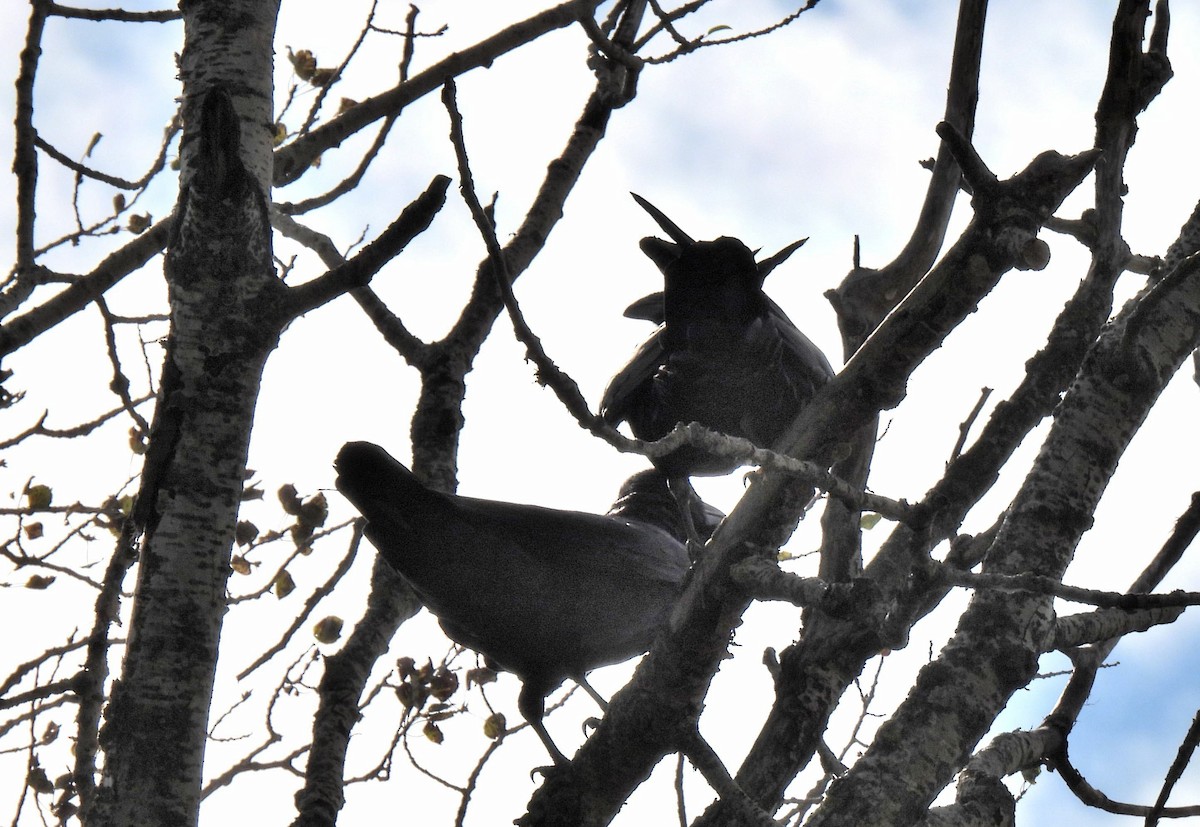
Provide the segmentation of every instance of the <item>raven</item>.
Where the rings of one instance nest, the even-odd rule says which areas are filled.
[[[337,486],[367,520],[365,533],[384,559],[406,579],[452,640],[477,652],[522,679],[517,707],[542,740],[556,764],[567,760],[552,742],[542,722],[545,696],[570,677],[596,695],[585,682],[586,672],[646,652],[668,615],[689,567],[681,515],[661,473],[651,469],[630,477],[607,516],[451,495],[431,490],[381,447],[367,442],[349,442],[343,447],[336,458]],[[690,517],[710,532],[722,515],[697,499]]]
[[[816,391],[833,375],[832,367],[820,349],[808,339],[761,289],[766,276],[805,242],[798,241],[759,263],[743,242],[732,237],[696,242],[649,202],[633,195],[673,241],[647,237],[639,245],[664,274],[664,291],[633,303],[625,315],[657,322],[660,326],[611,381],[602,398],[600,414],[611,426],[627,421],[635,437],[648,440],[661,439],[679,423],[695,421],[728,435],[743,437],[762,447],[771,447]],[[684,447],[654,461],[670,477],[728,473],[733,464],[698,449]]]

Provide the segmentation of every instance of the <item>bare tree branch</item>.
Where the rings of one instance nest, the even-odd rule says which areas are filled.
[[[55,3],[47,3],[50,13],[60,17],[99,21],[142,22],[168,22],[181,19],[182,15],[179,11],[174,9],[157,11],[135,12],[124,9],[95,9],[71,7]]]
[[[289,289],[288,298],[278,310],[284,317],[290,319],[308,312],[353,289],[365,286],[379,270],[396,256],[418,235],[426,230],[443,205],[450,178],[437,174],[424,192],[410,203],[379,237],[346,263],[309,282]]]
[[[81,310],[127,275],[141,268],[165,247],[174,218],[172,214],[102,260],[90,274],[72,284],[48,300],[0,326],[0,357],[11,353],[32,341],[38,336]]]
[[[281,187],[298,179],[317,157],[327,150],[340,145],[343,141],[375,120],[399,113],[410,103],[441,87],[446,79],[456,77],[472,69],[489,65],[501,56],[556,29],[568,26],[591,14],[600,0],[570,0],[514,25],[471,47],[458,51],[389,91],[365,100],[294,142],[278,149],[275,161],[275,185]]]

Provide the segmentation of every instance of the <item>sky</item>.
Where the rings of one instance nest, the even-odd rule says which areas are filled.
[[[517,285],[517,298],[552,358],[577,380],[591,402],[651,329],[620,314],[628,302],[662,286],[659,274],[637,249],[637,239],[657,230],[627,193],[646,196],[695,238],[734,235],[769,252],[807,235],[809,242],[767,280],[767,291],[838,366],[840,349],[833,313],[821,295],[846,275],[856,234],[867,266],[886,264],[908,239],[928,178],[918,162],[935,154],[955,20],[955,3],[825,0],[794,25],[771,36],[646,68],[635,101],[617,114],[539,258]],[[291,481],[305,494],[332,487],[332,457],[344,441],[369,438],[405,459],[416,375],[381,344],[352,301],[342,300],[293,323],[267,367],[250,460],[268,491]],[[1075,242],[1044,232],[1054,258],[1045,272],[1012,273],[913,378],[904,405],[887,415],[870,485],[878,494],[916,499],[936,481],[981,386],[993,387],[992,406],[1010,392],[1087,265]],[[1012,0],[991,4],[974,145],[993,170],[1005,178],[1046,148],[1072,154],[1092,146],[1094,106],[1103,80],[1113,2]],[[586,511],[604,511],[622,480],[645,462],[616,452],[580,429],[535,377],[502,317],[469,378],[460,459],[460,493]],[[37,94],[40,134],[71,156],[81,156],[93,131],[104,133],[90,162],[123,177],[139,177],[172,111],[181,27],[50,21]],[[457,83],[475,177],[482,195],[497,191],[500,238],[515,230],[550,158],[558,153],[589,89],[582,32],[567,29],[464,77]],[[1073,736],[1072,754],[1087,777],[1113,798],[1148,802],[1200,702],[1195,680],[1196,618],[1187,616],[1172,627],[1132,638],[1118,648]],[[1066,579],[1075,585],[1120,589],[1134,577],[1168,533],[1191,493],[1197,387],[1183,374],[1171,386],[1128,452]],[[1146,114],[1127,170],[1126,239],[1137,253],[1162,254],[1200,195],[1190,121],[1200,89],[1200,12],[1181,2],[1171,12],[1174,79]],[[307,220],[345,248],[376,233],[437,174],[455,172],[444,113],[435,97],[412,105],[365,184],[342,203]],[[375,278],[376,289],[423,338],[440,336],[460,306],[483,250],[462,203],[453,197],[428,232]],[[106,410],[111,369],[96,340],[99,319],[90,310],[7,362],[29,395],[20,407],[0,413],[0,436],[25,426],[42,411]],[[738,656],[718,675],[701,728],[736,767],[772,697],[760,650],[788,645],[796,631],[795,611],[760,606],[737,632]],[[138,469],[125,444],[126,422],[104,427],[86,447],[46,440],[6,453],[0,481],[14,491],[31,475],[53,484],[62,503],[110,490]],[[284,5],[277,38],[278,88],[290,81],[285,48],[312,49],[323,64],[337,62],[357,34],[361,14],[298,0]],[[449,23],[447,37],[420,41],[417,69],[538,8],[537,3],[464,1],[422,4],[422,29]],[[482,781],[475,824],[517,815],[533,788],[526,770],[544,759],[527,731]],[[953,631],[953,610],[918,625],[909,647],[886,658],[876,712],[895,707],[916,671]],[[453,812],[448,792],[400,773],[389,783],[354,786],[342,816],[347,824],[420,799],[438,813]],[[1126,823],[1083,809],[1054,776],[1043,776],[1018,807],[1021,825]],[[398,46],[379,37],[351,68],[339,93],[360,98],[392,85]],[[46,608],[75,594],[65,586],[56,594],[5,589],[0,613],[39,618],[38,633],[62,635],[76,616]],[[993,492],[968,517],[963,531],[985,529],[1008,502],[1046,430],[1029,438]],[[42,242],[70,228],[70,178],[43,159]],[[1047,678],[1015,698],[996,731],[1035,726],[1052,707],[1063,678]],[[741,31],[787,12],[784,3],[719,3],[694,32],[718,24]],[[617,824],[674,812],[668,766],[636,793]],[[112,291],[113,310],[133,313],[162,300],[160,271],[151,268]],[[337,181],[365,138],[327,155],[312,180],[276,194],[292,201]],[[356,619],[371,558],[368,550],[321,612]],[[424,613],[399,632],[391,653],[440,656],[434,621]],[[595,712],[587,698],[575,698],[548,726],[568,754],[582,741],[577,722]],[[3,66],[14,77],[25,8],[12,2],[0,9]],[[287,823],[290,780],[255,787],[264,825]],[[205,806],[205,820],[244,816],[253,781],[215,794]],[[238,609],[251,643],[286,623],[288,606]],[[700,484],[703,496],[729,511],[743,486],[737,475]],[[249,658],[233,634],[217,706],[242,690],[231,678]],[[97,247],[56,250],[49,263],[68,272],[86,268]],[[461,752],[421,744],[421,758],[452,773],[461,767]],[[145,198],[156,219],[172,208],[174,182],[165,177]],[[786,547],[800,555],[818,545],[815,512]],[[631,667],[598,671],[592,683],[605,695],[618,689]],[[1197,565],[1186,560],[1165,588],[1196,588]],[[84,210],[108,203],[113,191],[93,184],[80,194]],[[515,721],[515,681],[507,677],[494,694]],[[85,561],[103,558],[111,544],[103,537],[76,553]],[[1090,180],[1059,213],[1076,217],[1090,195]],[[689,809],[698,813],[709,800],[702,784],[689,782]],[[0,230],[12,238],[12,198],[0,203]],[[296,279],[321,272],[313,256],[299,256]],[[385,24],[399,29],[407,6],[384,6]],[[959,200],[949,239],[969,221],[968,204]],[[336,519],[353,513],[334,491],[327,491]],[[1141,277],[1127,275],[1118,288],[1123,299],[1138,290]],[[841,733],[859,711],[847,703],[835,719]],[[450,740],[480,744],[465,722]],[[1063,670],[1065,659],[1047,656],[1043,671]],[[2,84],[0,106],[11,108],[12,85]],[[12,146],[11,124],[3,122],[0,144]],[[887,535],[883,525],[866,538],[874,546]],[[238,753],[236,745],[214,747],[213,756]],[[381,736],[367,727],[355,746]],[[300,572],[314,579],[325,559]]]

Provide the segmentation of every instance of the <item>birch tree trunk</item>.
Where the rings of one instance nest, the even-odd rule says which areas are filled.
[[[197,823],[206,733],[231,553],[254,411],[266,357],[276,345],[281,326],[262,322],[285,290],[274,274],[266,195],[271,171],[272,44],[278,0],[184,2],[185,44],[180,63],[185,95],[181,188],[166,266],[173,322],[134,522],[141,535],[133,616],[120,679],[114,686],[100,741],[108,759],[89,823],[100,825],[191,825]]]

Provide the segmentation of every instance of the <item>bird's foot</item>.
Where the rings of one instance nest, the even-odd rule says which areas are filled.
[[[531,781],[535,781],[536,776],[541,775],[544,779],[548,779],[557,773],[561,773],[570,769],[570,765],[568,761],[567,763],[561,764],[557,763],[549,765],[538,766],[531,769],[529,774]]]

